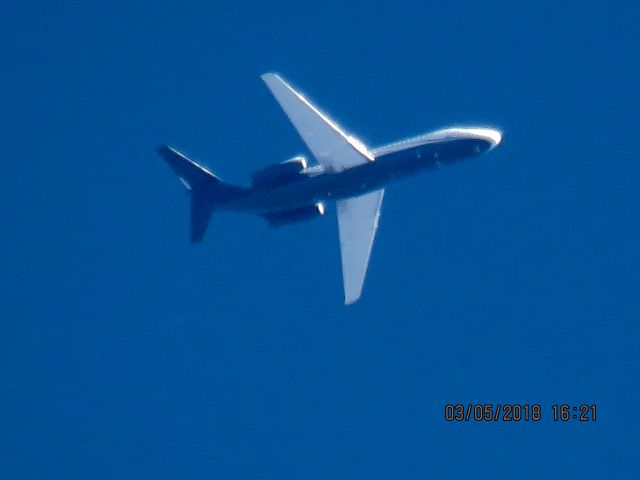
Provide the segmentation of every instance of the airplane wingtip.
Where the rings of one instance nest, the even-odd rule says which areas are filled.
[[[266,82],[271,79],[276,78],[280,78],[278,74],[274,72],[266,72],[261,75],[260,76],[261,79]]]
[[[356,295],[358,296],[345,296],[345,303],[344,301],[345,306],[347,306],[355,304],[361,297],[361,295]]]

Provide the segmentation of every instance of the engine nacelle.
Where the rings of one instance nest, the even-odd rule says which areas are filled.
[[[270,166],[256,172],[251,175],[252,181],[252,185],[259,188],[264,187],[271,187],[294,181],[300,178],[300,173],[308,166],[307,161],[304,157],[298,156],[275,165]]]
[[[326,211],[324,204],[320,203],[313,204],[314,205],[268,213],[263,215],[270,227],[279,227],[285,225],[306,221],[322,216]]]

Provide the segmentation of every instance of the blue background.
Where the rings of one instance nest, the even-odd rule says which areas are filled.
[[[0,270],[0,478],[602,478],[638,476],[640,463],[639,393],[640,137],[638,133],[640,12],[635,2],[461,2],[322,2],[312,6],[278,1],[252,5],[126,1],[42,5],[38,2],[10,2],[0,20],[1,63]],[[353,307],[344,308],[334,211],[314,222],[272,231],[253,217],[222,215],[214,217],[203,246],[188,245],[187,196],[153,148],[167,142],[206,164],[225,180],[246,184],[250,172],[306,150],[258,75],[278,70],[363,141],[372,147],[452,123],[496,124],[505,131],[504,145],[486,156],[389,186],[363,299]],[[445,403],[541,403],[544,417],[539,423],[446,423],[442,417]],[[598,403],[597,423],[553,423],[551,403]]]

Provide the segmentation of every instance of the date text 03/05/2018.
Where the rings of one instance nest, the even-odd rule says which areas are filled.
[[[444,408],[444,419],[449,422],[454,421],[499,422],[540,421],[543,417],[543,408],[540,404],[493,404],[489,403],[483,404],[459,404],[446,404]],[[597,420],[596,404],[589,404],[585,403],[572,405],[567,403],[559,404],[555,403],[550,406],[551,419],[556,422],[593,422]]]

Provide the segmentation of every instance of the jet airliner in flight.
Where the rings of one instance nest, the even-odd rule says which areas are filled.
[[[482,127],[455,127],[442,129],[372,149],[344,130],[277,74],[267,72],[262,78],[296,129],[317,162],[313,166],[303,157],[296,157],[253,173],[251,187],[240,187],[223,182],[208,169],[169,146],[162,146],[158,151],[189,190],[191,207],[191,242],[200,242],[203,238],[212,213],[219,210],[251,213],[263,217],[270,226],[278,226],[312,219],[325,214],[325,202],[336,201],[342,265],[345,304],[354,303],[360,298],[371,251],[378,224],[386,185],[392,181],[428,169],[437,168],[494,149],[501,141],[502,135],[499,130]]]

